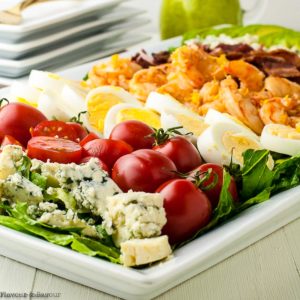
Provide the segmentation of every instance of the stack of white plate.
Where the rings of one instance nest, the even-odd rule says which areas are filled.
[[[0,77],[15,78],[24,76],[34,69],[54,69],[86,62],[124,49],[149,37],[132,31],[149,22],[141,16],[145,11],[119,5],[123,0],[56,0],[33,5],[23,12],[23,22],[19,25],[8,25],[0,24]]]

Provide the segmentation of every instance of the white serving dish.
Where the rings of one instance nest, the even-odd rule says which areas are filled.
[[[115,39],[130,30],[132,30],[149,22],[148,20],[142,19],[134,19],[123,24],[114,26],[108,29],[107,31],[97,34],[75,41],[68,43],[60,43],[56,44],[54,49],[47,49],[42,51],[34,56],[22,58],[18,60],[6,59],[0,59],[0,76],[17,78],[30,72],[30,69],[51,67],[64,64],[67,64],[73,61],[76,61],[92,54],[97,54],[104,46],[106,42],[111,43]]]
[[[169,260],[143,269],[132,269],[113,264],[103,260],[86,256],[28,235],[17,232],[0,226],[0,254],[54,274],[122,298],[135,300],[151,299],[205,270],[246,247],[299,217],[300,217],[300,186],[272,197],[269,201],[252,207],[215,229],[175,251]],[[86,64],[59,73],[73,79],[81,79],[95,62]],[[170,46],[179,44],[180,39],[175,39],[150,47],[143,48],[150,52],[164,50]],[[8,89],[0,91],[1,96],[7,95]],[[133,55],[135,49],[128,54]]]
[[[106,12],[123,1],[121,0],[60,0],[58,1],[51,1],[31,6],[23,12],[23,22],[19,25],[12,25],[0,24],[0,40],[16,41],[22,39],[26,39],[37,34],[44,34],[46,30],[48,31],[54,28],[58,28],[68,23],[77,21]],[[10,1],[6,0],[5,5],[0,2],[0,8],[9,7],[17,1]],[[8,6],[6,2],[10,3]]]
[[[108,27],[118,23],[119,24],[124,21],[132,18],[138,15],[142,15],[144,12],[143,10],[128,8],[130,7],[118,7],[111,12],[100,16],[96,16],[88,20],[74,24],[65,28],[62,28],[59,32],[55,32],[38,37],[32,40],[27,40],[13,43],[5,41],[0,43],[0,57],[3,59],[14,59],[28,55],[34,51],[47,48],[59,42],[69,40],[79,40],[92,34],[98,33],[102,30],[107,29]]]

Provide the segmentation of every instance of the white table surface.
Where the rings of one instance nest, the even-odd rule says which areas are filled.
[[[246,300],[260,299],[265,300],[300,300],[300,218],[267,237],[231,257],[160,296],[155,299],[160,300],[204,299],[209,300],[233,300],[237,299]],[[28,293],[32,292],[49,293],[60,293],[60,298],[50,298],[48,299],[92,300],[101,299],[112,300],[117,298],[39,270],[4,257],[0,257],[0,298],[1,292]]]
[[[158,297],[159,300],[203,299],[208,300],[233,300],[237,299],[246,300],[260,299],[265,300],[289,300],[300,300],[300,218],[265,238],[213,267]],[[117,298],[31,267],[2,256],[0,256],[0,299],[3,292],[24,293],[36,292],[45,293],[60,293],[60,297],[51,299],[89,300],[104,299],[111,300]],[[152,23],[146,30],[152,33],[157,32],[158,26],[158,19],[155,12],[159,9],[160,0],[132,0],[138,6],[148,8],[152,17]],[[155,34],[153,39],[157,40],[159,35]]]

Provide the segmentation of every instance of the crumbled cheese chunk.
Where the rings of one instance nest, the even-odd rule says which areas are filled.
[[[57,204],[48,202],[40,202],[39,205],[39,209],[46,212],[52,212],[58,208]]]
[[[97,233],[95,226],[88,225],[86,221],[79,218],[77,214],[78,213],[76,213],[70,209],[66,211],[56,209],[50,212],[45,211],[38,220],[39,222],[50,225],[58,227],[73,227],[82,228],[82,234],[87,236],[96,237],[98,236]]]
[[[4,180],[10,175],[12,175],[17,172],[17,164],[22,158],[24,154],[22,149],[20,146],[12,145],[8,145],[3,148],[1,155],[0,153],[0,179]]]
[[[169,256],[172,252],[171,248],[169,244],[167,235],[154,238],[146,239],[135,239],[131,240],[121,243],[121,261],[126,267],[137,266],[147,264],[163,259]]]
[[[30,204],[38,203],[43,200],[42,189],[34,184],[26,178],[22,176],[18,173],[8,176],[6,180],[2,180],[0,183],[0,188],[2,191],[2,196],[6,197],[10,200],[14,202],[26,202]]]
[[[96,215],[102,216],[106,209],[106,197],[114,195],[121,192],[119,188],[109,177],[107,173],[100,168],[97,157],[84,164],[78,165],[73,163],[69,164],[45,163],[40,166],[41,174],[42,175],[48,178],[53,178],[58,182],[59,186],[69,191],[72,196],[76,199],[79,208],[84,208],[90,210]]]
[[[163,205],[163,198],[161,194],[153,194],[141,192],[131,192],[116,195],[107,198],[107,211],[104,216],[104,226],[108,233],[113,235],[114,242],[118,246],[123,242],[131,239],[142,238],[148,238],[158,236],[161,234],[161,229],[167,222]]]

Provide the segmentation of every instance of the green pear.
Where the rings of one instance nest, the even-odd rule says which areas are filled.
[[[231,24],[242,25],[242,11],[240,5],[239,0],[163,0],[161,10],[160,22],[161,36],[164,39],[180,35],[188,31],[207,27],[220,24]]]

